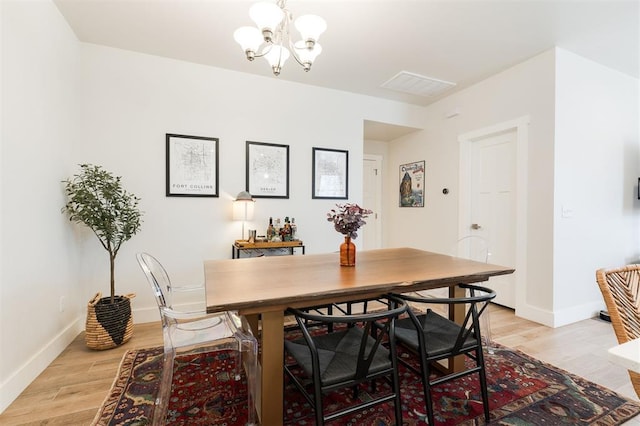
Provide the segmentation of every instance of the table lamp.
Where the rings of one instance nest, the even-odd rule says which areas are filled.
[[[253,219],[254,211],[254,205],[255,201],[252,197],[250,193],[246,191],[241,191],[233,202],[233,220],[242,221],[242,240],[245,240],[244,230],[245,226],[245,221]]]

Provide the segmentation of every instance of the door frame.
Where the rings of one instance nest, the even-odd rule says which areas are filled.
[[[384,247],[384,237],[382,233],[383,207],[383,198],[384,194],[383,189],[384,184],[383,167],[383,163],[384,159],[382,155],[374,154],[363,154],[363,172],[364,170],[364,161],[375,161],[379,166],[378,174],[379,178],[378,182],[379,182],[376,192],[378,193],[376,206],[366,206],[369,208],[378,216],[373,227],[377,238],[379,242],[380,248]],[[365,227],[365,233],[370,228]]]
[[[527,243],[527,233],[528,165],[528,129],[531,118],[527,115],[510,121],[504,122],[462,134],[458,136],[460,152],[459,183],[459,203],[458,234],[459,238],[465,236],[468,231],[468,225],[471,220],[471,149],[474,142],[504,133],[515,131],[516,143],[516,187],[515,240],[516,246],[515,265],[504,265],[515,267],[515,309],[517,314],[518,310],[525,307],[527,290]]]

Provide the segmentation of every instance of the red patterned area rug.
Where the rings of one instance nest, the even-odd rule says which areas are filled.
[[[487,356],[486,363],[490,398],[491,424],[502,425],[620,425],[640,413],[640,403],[625,398],[610,390],[517,351],[497,346],[496,354]],[[246,420],[246,403],[241,390],[234,388],[243,383],[232,381],[227,373],[229,358],[224,353],[183,356],[176,362],[167,425],[243,425]],[[153,404],[158,387],[162,355],[162,348],[130,350],[124,356],[112,388],[92,425],[148,425],[152,416]],[[480,394],[476,378],[472,376],[437,386],[434,390],[436,425],[473,425],[484,424]],[[413,373],[401,367],[401,388],[403,403],[403,424],[409,426],[426,424],[424,403],[421,383]],[[285,425],[314,425],[313,411],[292,385],[285,384]],[[328,423],[337,426],[385,426],[394,424],[393,408],[391,404],[384,404],[375,408]],[[327,396],[327,409],[349,403],[351,390]],[[370,397],[369,388],[365,384],[358,395],[359,400]],[[385,384],[380,382],[377,389],[383,392]]]

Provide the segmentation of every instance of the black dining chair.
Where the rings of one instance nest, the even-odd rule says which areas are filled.
[[[407,360],[400,358],[400,362],[422,378],[427,416],[429,425],[434,425],[434,415],[432,387],[471,374],[478,374],[485,421],[489,423],[489,409],[485,367],[482,345],[480,318],[487,306],[487,302],[496,296],[495,292],[489,288],[468,284],[460,284],[456,286],[465,291],[465,296],[461,297],[437,298],[423,297],[413,294],[400,294],[396,296],[409,304],[408,317],[396,321],[395,337],[399,345],[416,354],[419,362],[419,368]],[[431,377],[433,370],[432,363],[460,355],[465,356],[473,361],[473,366],[460,371],[446,372],[442,375]],[[450,313],[455,309],[465,309],[466,315],[460,325],[432,309],[429,305],[447,305]]]
[[[351,314],[339,311],[335,314],[313,311],[306,309],[288,309],[287,312],[295,317],[302,336],[294,340],[285,340],[286,353],[284,370],[288,377],[313,408],[315,412],[316,425],[322,425],[326,422],[380,404],[390,402],[394,403],[396,424],[402,425],[402,412],[399,383],[397,354],[395,348],[395,322],[398,316],[406,312],[407,306],[403,300],[377,299],[385,309]],[[373,388],[377,390],[373,399],[368,398],[330,413],[325,413],[323,400],[326,393],[346,388],[352,388],[357,396],[357,387],[363,383],[370,383]],[[375,381],[385,379],[391,385],[388,392],[375,386]],[[320,323],[334,326],[320,331],[307,325]],[[391,343],[389,348],[382,344],[387,341]]]

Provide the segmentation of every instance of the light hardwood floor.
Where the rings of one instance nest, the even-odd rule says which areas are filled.
[[[136,324],[133,338],[120,348],[104,351],[92,351],[85,347],[82,334],[38,377],[0,417],[0,425],[89,425],[111,386],[123,354],[128,349],[162,345],[161,327],[159,323]],[[493,340],[506,346],[518,349],[535,357],[609,388],[631,399],[638,400],[632,387],[626,370],[609,362],[606,357],[607,349],[615,345],[616,340],[610,324],[599,319],[590,319],[554,329],[515,317],[512,310],[494,306],[490,315]],[[632,419],[626,425],[640,425],[640,419]]]

